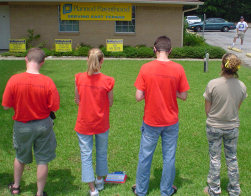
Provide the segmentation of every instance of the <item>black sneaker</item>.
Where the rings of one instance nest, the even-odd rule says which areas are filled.
[[[42,196],[48,196],[46,192],[45,193],[44,191]],[[38,194],[34,195],[37,196],[37,195]]]
[[[134,195],[138,195],[136,193],[136,184],[131,187],[132,191],[134,194]]]
[[[171,194],[171,196],[177,193],[177,187],[173,185],[172,184],[172,188],[174,192]]]

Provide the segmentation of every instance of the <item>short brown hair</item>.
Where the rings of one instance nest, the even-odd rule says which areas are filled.
[[[169,52],[171,49],[171,41],[169,37],[165,36],[161,36],[157,38],[154,43],[154,47],[155,47],[157,51],[164,51]]]
[[[238,76],[237,72],[240,67],[241,63],[241,59],[240,61],[239,57],[232,53],[226,53],[228,54],[224,54],[222,58],[222,70],[221,75],[226,74],[230,75],[234,75],[237,79],[238,77]]]
[[[39,48],[32,48],[28,51],[27,56],[27,58],[29,62],[32,61],[34,61],[39,64],[43,62],[44,62],[45,58],[45,54],[43,50]]]

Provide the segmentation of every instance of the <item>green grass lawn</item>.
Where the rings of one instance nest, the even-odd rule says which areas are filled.
[[[115,78],[114,97],[114,104],[110,112],[110,122],[111,126],[109,136],[108,159],[109,171],[126,171],[128,178],[125,184],[115,185],[106,185],[104,190],[99,194],[109,196],[123,196],[132,195],[131,191],[131,187],[135,182],[138,154],[140,139],[140,128],[142,121],[144,102],[136,103],[134,82],[140,69],[141,65],[147,62],[146,60],[106,60],[103,65],[102,72]],[[189,96],[186,102],[179,101],[180,117],[180,128],[176,158],[176,172],[175,185],[179,188],[177,196],[182,196],[186,195],[191,196],[204,195],[203,189],[206,185],[206,180],[209,166],[208,147],[205,130],[205,124],[204,99],[202,95],[209,80],[219,76],[220,68],[220,61],[210,61],[208,74],[203,72],[203,62],[195,61],[177,61],[184,66],[188,80],[190,85]],[[88,189],[88,185],[81,183],[81,169],[80,154],[77,136],[74,129],[77,113],[77,107],[74,102],[74,75],[85,70],[86,62],[77,60],[73,61],[68,60],[64,61],[47,61],[42,68],[41,73],[50,76],[55,82],[61,97],[61,105],[60,110],[56,113],[57,117],[54,129],[57,139],[57,158],[49,164],[49,174],[47,184],[45,189],[50,196],[64,195],[73,196],[87,195]],[[242,195],[248,196],[251,195],[251,185],[250,181],[251,177],[251,145],[250,141],[251,135],[251,119],[250,106],[251,102],[249,96],[241,106],[240,115],[241,122],[238,149],[238,157]],[[12,145],[12,127],[13,123],[12,119],[13,111],[4,111],[1,106],[0,114],[0,195],[10,195],[6,185],[13,180],[13,161],[15,154]],[[153,196],[160,195],[159,186],[161,176],[162,164],[161,144],[160,140],[153,158],[150,182],[149,195]],[[16,73],[23,72],[25,69],[24,61],[8,61],[2,60],[0,63],[0,101],[2,101],[2,95],[7,81],[10,76]],[[21,195],[34,195],[36,190],[36,163],[26,166],[21,184],[22,191]],[[240,78],[247,86],[248,92],[251,96],[251,69],[242,67],[239,72]],[[228,180],[224,156],[222,159],[222,170],[221,177],[222,195],[227,195],[226,189]]]

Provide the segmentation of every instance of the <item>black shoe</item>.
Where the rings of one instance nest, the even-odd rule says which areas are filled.
[[[46,192],[45,193],[44,191],[42,196],[48,196]],[[37,195],[38,194],[34,195],[37,196]]]
[[[177,187],[173,185],[172,184],[172,188],[174,192],[171,194],[171,196],[177,193]]]
[[[131,187],[132,191],[134,194],[134,195],[138,195],[136,193],[136,184]]]

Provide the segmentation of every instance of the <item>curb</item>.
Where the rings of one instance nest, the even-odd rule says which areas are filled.
[[[87,57],[77,57],[67,56],[61,57],[49,56],[44,59],[46,60],[87,60]],[[107,57],[103,59],[106,60],[145,60],[149,61],[157,59],[155,58],[107,58]],[[12,56],[4,57],[0,56],[0,60],[23,60],[26,58],[24,57],[16,57]],[[169,60],[176,61],[204,61],[204,59],[196,59],[190,58],[176,59],[172,59],[172,58]],[[221,59],[209,59],[212,61],[221,61]]]

